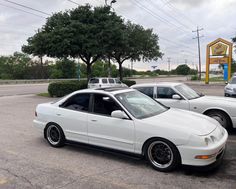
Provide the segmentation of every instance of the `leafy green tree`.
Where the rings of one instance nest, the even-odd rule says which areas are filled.
[[[176,69],[176,73],[179,75],[188,75],[190,73],[190,69],[188,65],[186,64],[181,64],[183,65],[179,65]]]
[[[77,69],[76,64],[73,60],[69,60],[65,58],[65,59],[60,60],[56,61],[55,66],[52,67],[51,70],[50,78],[76,78],[77,76]]]
[[[122,71],[122,66],[123,62],[129,59],[133,61],[138,61],[142,60],[144,61],[157,60],[157,59],[162,57],[163,54],[160,51],[160,49],[158,43],[158,37],[157,35],[153,33],[152,29],[145,29],[141,26],[136,24],[132,24],[131,22],[127,22],[125,27],[121,27],[120,29],[121,33],[120,38],[117,42],[113,47],[113,51],[112,56],[116,61],[119,65],[119,72],[120,80],[124,79],[123,78]]]
[[[25,52],[36,55],[40,54],[40,55],[44,54],[51,57],[64,58],[71,57],[75,58],[79,58],[86,64],[87,68],[87,74],[88,80],[91,76],[91,68],[92,64],[103,57],[108,49],[112,43],[109,41],[116,37],[116,32],[115,28],[123,22],[121,18],[117,16],[114,12],[110,11],[110,7],[98,7],[92,8],[89,4],[84,6],[79,6],[78,8],[64,12],[59,12],[48,18],[46,24],[32,37],[28,39],[28,44],[21,49]]]

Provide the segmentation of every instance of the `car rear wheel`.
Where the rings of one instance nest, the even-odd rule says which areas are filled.
[[[46,131],[46,138],[49,144],[54,147],[62,147],[65,143],[65,137],[63,131],[59,125],[55,124],[51,124],[47,126]]]
[[[221,111],[211,111],[207,113],[208,116],[218,121],[223,127],[228,129],[229,128],[230,128],[231,123],[230,119],[227,114]]]
[[[167,140],[163,139],[159,138],[161,139],[155,139],[151,141],[147,144],[145,155],[147,159],[153,168],[159,171],[166,172],[174,170],[180,163],[180,156],[176,146]]]

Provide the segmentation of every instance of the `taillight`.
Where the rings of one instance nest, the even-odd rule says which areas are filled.
[[[37,117],[37,112],[35,110],[35,117]]]

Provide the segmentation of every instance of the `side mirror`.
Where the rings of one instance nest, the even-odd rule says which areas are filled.
[[[122,119],[130,119],[128,117],[123,111],[119,110],[116,110],[112,112],[111,115],[112,117]]]
[[[228,83],[228,81],[225,81],[226,86]]]
[[[103,101],[108,102],[112,102],[112,99],[109,97],[103,97]]]
[[[178,100],[182,100],[181,99],[180,95],[177,94],[173,94],[175,95],[172,95],[172,99]]]

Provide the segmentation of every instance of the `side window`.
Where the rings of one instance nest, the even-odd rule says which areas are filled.
[[[110,79],[112,78],[108,79],[110,84],[116,83],[114,81],[114,79]]]
[[[99,79],[93,78],[91,79],[90,79],[89,83],[99,83]]]
[[[113,99],[108,96],[100,94],[94,94],[94,101],[93,112],[97,114],[100,114],[104,115],[111,116],[111,113],[116,110],[122,110],[122,109]]]
[[[154,87],[139,87],[141,88],[136,88],[137,90],[150,97],[153,98]]]
[[[88,111],[89,109],[89,104],[90,94],[78,94],[76,95],[75,95],[71,97],[65,102],[63,103],[61,107],[62,107],[73,110],[80,111]]]
[[[168,87],[157,87],[157,98],[165,98],[172,99],[172,96],[177,93],[172,89]]]
[[[102,79],[102,83],[104,84],[108,83],[107,79]]]

